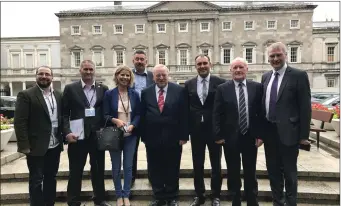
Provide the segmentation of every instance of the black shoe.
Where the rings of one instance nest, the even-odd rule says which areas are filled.
[[[179,204],[177,200],[172,200],[167,202],[167,206],[179,206]]]
[[[112,206],[110,204],[104,201],[99,204],[95,204],[95,206]]]
[[[165,206],[166,204],[167,203],[163,200],[154,200],[148,205],[151,206]]]
[[[205,199],[204,198],[196,197],[195,196],[194,201],[189,205],[192,206],[199,206],[204,204],[205,203]]]
[[[220,199],[218,198],[213,198],[212,201],[212,206],[220,206]]]

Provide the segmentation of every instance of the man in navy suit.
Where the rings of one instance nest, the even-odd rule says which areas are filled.
[[[155,206],[167,205],[172,206],[178,206],[179,178],[180,163],[182,151],[182,145],[186,143],[189,139],[188,126],[188,106],[186,92],[184,88],[174,83],[168,82],[169,69],[163,65],[156,65],[153,70],[154,81],[157,82],[143,90],[141,94],[141,140],[145,143],[146,147],[148,166],[149,177],[152,186],[154,199],[150,205]]]
[[[138,51],[135,51],[133,56],[133,60],[132,60],[134,65],[133,72],[135,77],[135,81],[133,87],[138,93],[141,98],[141,91],[148,86],[149,86],[154,83],[153,80],[153,76],[152,72],[148,71],[146,67],[147,65],[147,57],[145,52],[141,50],[136,50]],[[137,135],[136,143],[136,147],[133,161],[132,176],[131,186],[133,186],[135,182],[137,167],[138,150],[140,139],[140,135]]]

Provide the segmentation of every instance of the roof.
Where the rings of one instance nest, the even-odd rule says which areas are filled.
[[[9,42],[7,41],[47,41],[56,40],[60,40],[60,36],[35,36],[33,37],[1,37],[1,43],[5,42],[5,41]]]

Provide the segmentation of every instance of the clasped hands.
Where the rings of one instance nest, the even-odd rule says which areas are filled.
[[[117,127],[120,128],[121,128],[127,125],[127,123],[119,119],[113,118],[112,117],[112,122],[114,125],[115,123]],[[131,133],[134,128],[134,125],[129,125],[126,130],[127,133]]]

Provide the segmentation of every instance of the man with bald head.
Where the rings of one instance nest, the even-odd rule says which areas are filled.
[[[179,85],[169,82],[169,71],[167,67],[163,65],[156,65],[153,70],[153,76],[155,83],[141,91],[141,140],[145,143],[146,147],[148,166],[149,179],[151,183],[153,191],[153,201],[149,204],[152,206],[159,206],[163,205],[178,206],[179,180],[180,161],[182,152],[182,145],[186,143],[189,139],[188,128],[188,116],[187,114],[188,106],[185,89]]]
[[[223,84],[218,86],[215,97],[213,113],[213,129],[215,133],[215,142],[223,145],[226,162],[228,170],[228,189],[233,198],[232,202],[232,206],[241,206],[241,185],[240,170],[241,164],[240,153],[242,157],[244,180],[244,190],[248,206],[258,206],[258,185],[256,177],[256,172],[257,150],[260,134],[261,111],[262,89],[262,84],[255,82],[246,80],[248,66],[245,59],[238,57],[232,61],[230,69],[233,80],[230,80]]]

